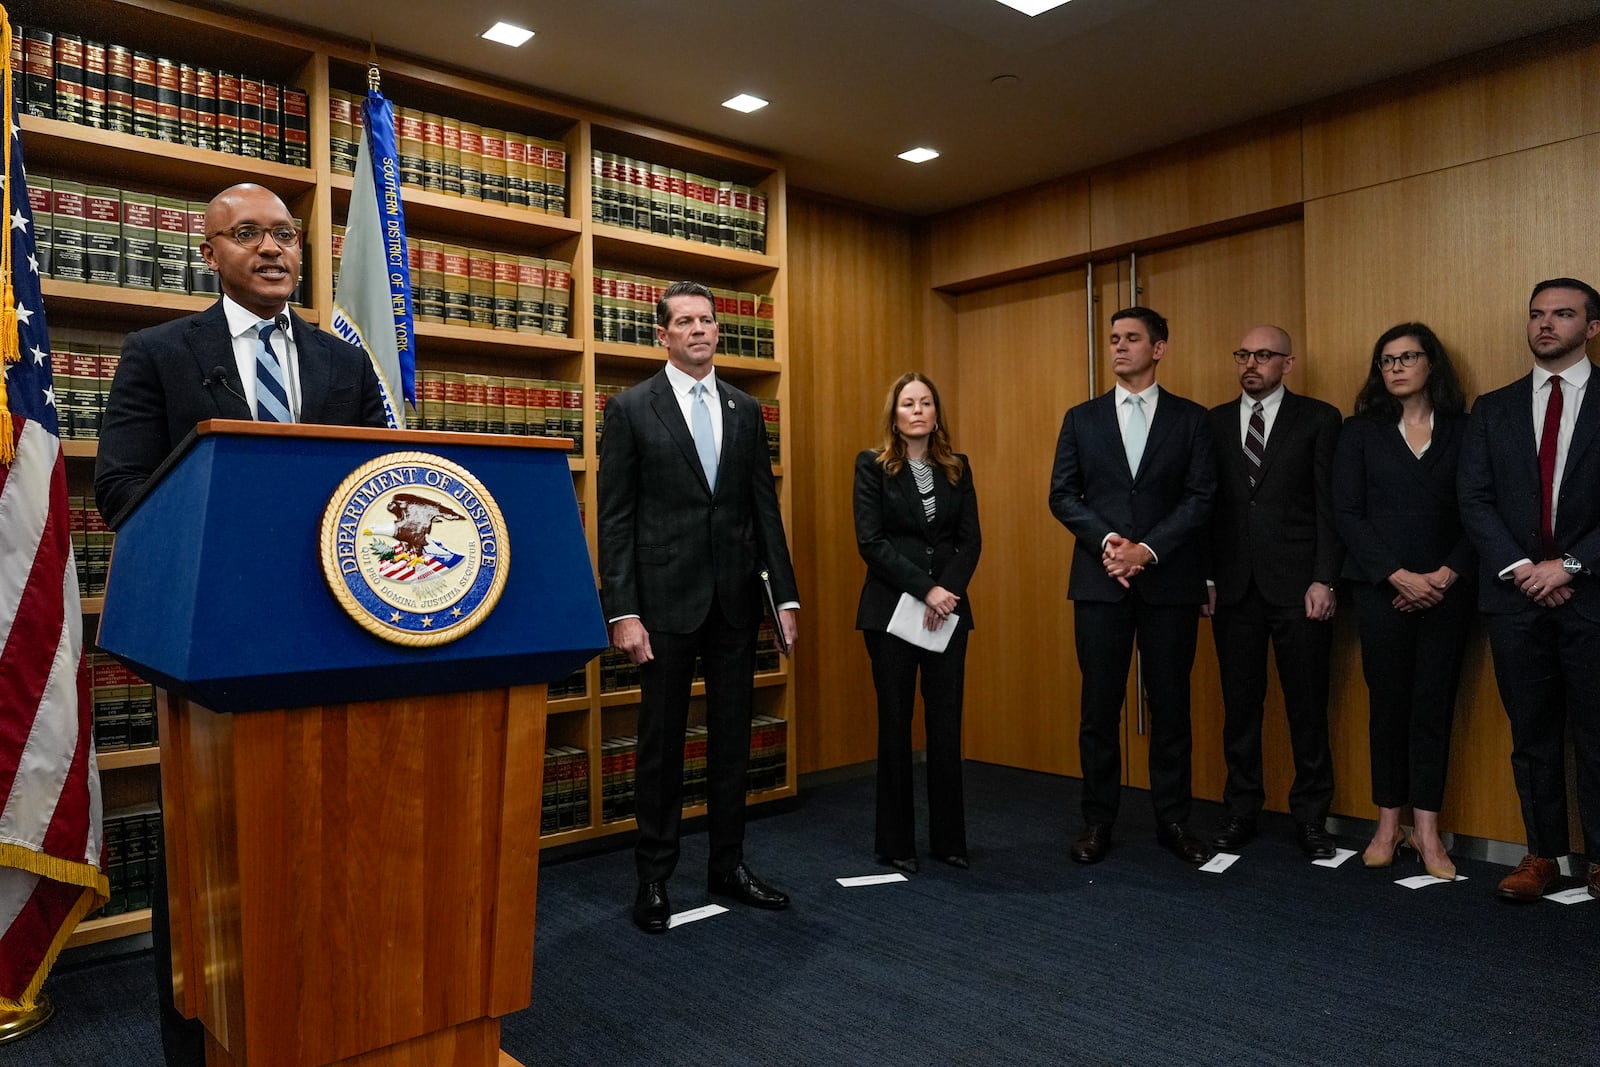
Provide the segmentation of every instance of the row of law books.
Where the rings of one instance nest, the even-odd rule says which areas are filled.
[[[588,783],[589,769],[588,752],[574,746],[558,746],[546,749],[543,775],[540,832],[542,836],[588,826],[590,819],[589,790]]]
[[[37,259],[40,277],[98,285],[177,293],[212,295],[220,293],[219,279],[206,263],[200,246],[208,239],[205,229],[206,203],[96,185],[35,173],[28,176],[28,196],[33,217]],[[300,304],[302,286],[297,284],[289,302]]]
[[[104,867],[110,886],[108,902],[85,918],[108,917],[151,907],[152,890],[157,878],[157,864],[163,862],[162,852],[161,813],[154,803],[107,811],[103,818]]]
[[[656,337],[656,305],[673,281],[626,272],[596,269],[593,281],[595,336],[598,341],[628,344],[652,345]],[[713,288],[714,308],[719,328],[717,353],[727,355],[771,359],[775,357],[775,302],[770,295]]]
[[[636,812],[637,735],[604,738],[601,743],[601,823],[612,823],[633,817]],[[750,752],[746,781],[748,792],[752,793],[781,788],[787,783],[787,721],[774,716],[758,715],[751,719]],[[708,729],[703,725],[691,725],[686,731],[683,768],[683,804],[688,805],[706,802]]]
[[[120,45],[88,40],[77,34],[34,27],[13,28],[11,51],[14,96],[20,111],[33,116],[300,167],[309,167],[308,97],[305,89],[245,74],[186,63]]]
[[[570,331],[572,267],[571,262],[467,247],[431,240],[410,240],[407,251],[412,280],[414,320],[500,331],[566,337]],[[333,267],[336,279],[341,269],[346,226],[334,226],[332,235]]]
[[[120,359],[120,345],[64,340],[57,342],[52,340],[51,353],[53,385],[60,436],[69,440],[98,440],[108,393]]]
[[[70,494],[68,500],[70,538],[75,560],[80,597],[96,597],[104,595],[114,537],[113,532],[108,528],[95,505],[92,495]]]
[[[484,126],[470,121],[399,105],[393,108],[399,184],[405,187],[565,216],[567,205],[567,154],[564,142]],[[365,95],[333,89],[329,100],[331,169],[336,173],[354,174],[364,118],[362,105]]]
[[[583,431],[582,383],[426,369],[417,369],[417,411],[411,425],[426,430],[509,434],[519,436],[568,437],[574,439],[574,455],[581,455]]]
[[[746,185],[708,178],[661,164],[638,160],[615,153],[596,152],[591,156],[592,216],[598,222],[658,235],[762,254],[766,248],[766,198],[754,188]]]
[[[105,653],[90,651],[85,653],[90,680],[95,748],[101,752],[148,747],[158,744],[155,691],[153,685]]]
[[[547,699],[553,700],[561,698],[582,697],[587,693],[587,673],[586,668],[580,668],[565,678],[552,681],[547,684]]]

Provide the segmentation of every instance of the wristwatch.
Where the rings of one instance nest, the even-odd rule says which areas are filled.
[[[1562,564],[1563,570],[1569,575],[1577,575],[1585,573],[1585,567],[1580,561],[1569,555],[1563,557]]]

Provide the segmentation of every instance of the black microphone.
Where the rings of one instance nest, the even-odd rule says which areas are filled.
[[[209,388],[219,385],[244,403],[248,404],[244,397],[231,387],[228,380],[225,367],[219,364],[213,367],[209,376],[202,379],[202,387]]]
[[[275,318],[274,321],[278,329],[288,336],[290,332],[290,320],[288,314],[280,312]]]

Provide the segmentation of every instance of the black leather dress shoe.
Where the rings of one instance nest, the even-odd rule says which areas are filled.
[[[913,857],[895,859],[880,855],[877,860],[881,865],[889,866],[906,873],[917,873],[919,869],[917,858]]]
[[[1091,864],[1099,862],[1108,854],[1111,843],[1112,823],[1093,823],[1087,825],[1073,843],[1070,850],[1071,859],[1082,864]]]
[[[708,876],[708,892],[714,895],[729,896],[749,906],[772,910],[780,910],[789,907],[790,899],[786,894],[764,883],[745,864],[741,863],[732,870],[724,874],[712,874]]]
[[[1205,864],[1214,854],[1202,841],[1190,833],[1183,823],[1171,823],[1158,826],[1157,834],[1159,843],[1185,862],[1196,865]]]
[[[1314,823],[1298,823],[1296,830],[1296,839],[1300,848],[1307,858],[1315,860],[1333,858],[1336,853],[1336,844],[1321,822]]]
[[[1257,834],[1257,825],[1255,819],[1238,816],[1228,816],[1218,829],[1211,840],[1212,845],[1220,851],[1234,852],[1250,841]]]
[[[962,854],[951,854],[938,857],[941,861],[953,867],[964,870],[970,869],[970,863],[966,855]]]
[[[649,881],[640,885],[633,908],[632,917],[635,924],[647,933],[657,934],[666,932],[671,914],[671,908],[663,881]]]

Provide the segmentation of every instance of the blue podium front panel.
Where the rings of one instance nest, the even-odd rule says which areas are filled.
[[[429,441],[425,434],[394,434],[395,442],[220,433],[201,436],[118,529],[98,644],[155,683],[216,711],[235,712],[477,690],[551,681],[569,675],[606,647],[607,638],[565,452],[539,448]],[[506,534],[491,550],[505,573],[498,601],[468,633],[446,643],[412,647],[370,633],[340,604],[323,573],[322,527],[329,503],[346,479],[377,457],[400,452],[434,454],[468,471],[500,509]]]

